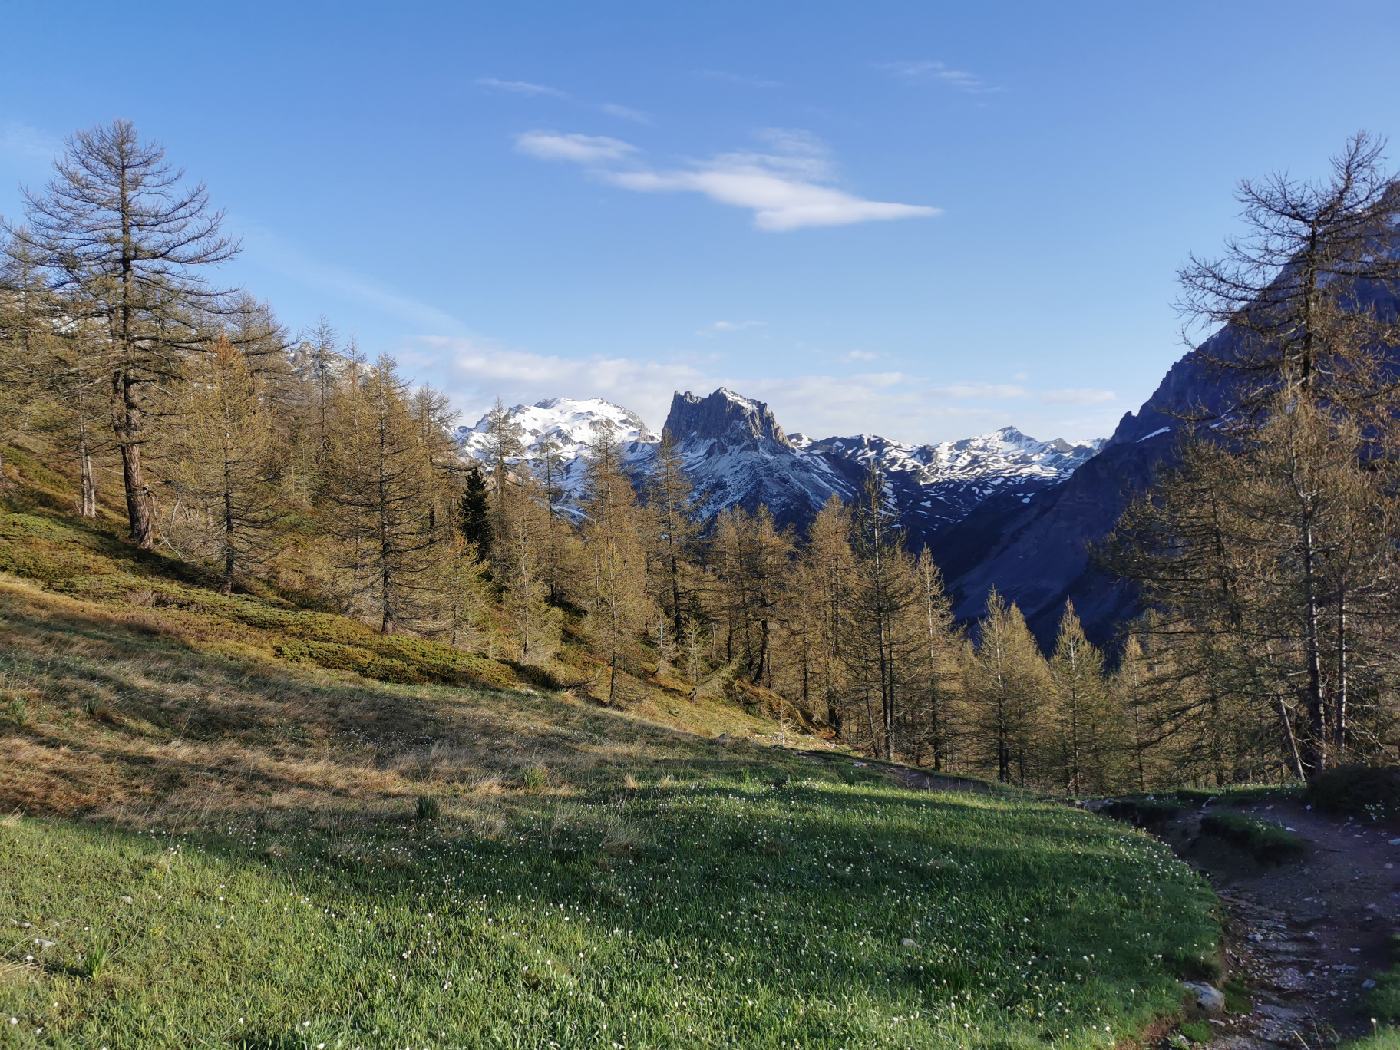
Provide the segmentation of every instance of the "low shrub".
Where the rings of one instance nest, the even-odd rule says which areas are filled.
[[[1309,784],[1307,795],[1309,801],[1320,810],[1333,814],[1350,816],[1376,821],[1400,820],[1400,766],[1347,765],[1324,771]]]
[[[1400,1023],[1400,936],[1394,936],[1391,942],[1392,968],[1376,976],[1376,985],[1368,993],[1366,1001],[1369,1016],[1380,1022],[1390,1024]]]
[[[1100,812],[1105,815],[1148,830],[1159,830],[1183,812],[1185,807],[1181,803],[1174,800],[1148,797],[1133,797],[1112,800],[1101,807]]]
[[[1258,820],[1233,812],[1211,811],[1201,818],[1201,831],[1203,835],[1213,836],[1239,847],[1261,864],[1278,864],[1301,856],[1306,850],[1306,843],[1301,837],[1276,824]]]
[[[419,796],[416,801],[415,818],[421,822],[433,822],[439,819],[441,815],[441,805],[439,800],[432,796]]]

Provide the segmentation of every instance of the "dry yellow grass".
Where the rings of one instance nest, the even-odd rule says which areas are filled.
[[[476,822],[525,795],[565,796],[580,789],[619,788],[665,777],[675,767],[715,765],[714,732],[765,740],[773,725],[718,701],[676,706],[655,716],[606,710],[584,700],[536,691],[394,685],[277,660],[263,652],[204,651],[185,629],[145,610],[134,611],[45,591],[30,581],[0,574],[0,810],[84,817],[133,827],[196,828],[237,820],[276,821],[279,813],[373,816],[406,812],[420,795],[441,798],[451,815]],[[758,744],[746,742],[732,758],[736,767],[754,756]]]

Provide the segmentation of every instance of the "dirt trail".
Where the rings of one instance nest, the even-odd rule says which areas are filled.
[[[1390,843],[1398,831],[1325,817],[1296,802],[1263,802],[1230,809],[1284,826],[1308,841],[1308,852],[1300,859],[1265,868],[1218,838],[1198,835],[1202,810],[1187,811],[1168,826],[1163,837],[1208,878],[1227,907],[1226,950],[1228,973],[1248,985],[1251,1009],[1210,1021],[1216,1036],[1208,1045],[1219,1050],[1263,1050],[1276,1047],[1315,1048],[1369,1032],[1370,1024],[1364,1009],[1364,981],[1390,964],[1390,943],[1400,917],[1400,847]]]

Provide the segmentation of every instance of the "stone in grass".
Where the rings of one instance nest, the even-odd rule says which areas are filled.
[[[1192,1004],[1200,1016],[1209,1017],[1219,1016],[1225,1012],[1225,997],[1223,993],[1212,985],[1202,982],[1183,982],[1183,987],[1192,995]]]
[[[907,937],[901,939],[900,943],[902,948],[908,949],[917,948],[917,943],[914,939]]]

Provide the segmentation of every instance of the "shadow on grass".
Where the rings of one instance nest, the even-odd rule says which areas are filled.
[[[663,983],[684,979],[674,966],[727,959],[748,982],[729,992],[749,994],[761,987],[792,1002],[813,1003],[855,995],[893,1016],[919,1010],[932,1015],[966,1000],[989,1018],[1034,1017],[1053,1003],[1079,1026],[1108,1005],[1168,1003],[1184,962],[1200,956],[1208,915],[1195,880],[1121,849],[1123,833],[1104,821],[1052,807],[1019,807],[970,798],[904,797],[883,788],[797,786],[773,789],[700,785],[540,802],[535,811],[521,810],[509,834],[493,837],[408,820],[349,823],[354,832],[310,826],[266,836],[185,836],[181,848],[207,857],[218,871],[264,871],[258,879],[345,921],[336,925],[350,955],[371,968],[396,965],[391,953],[426,916],[488,916],[522,946],[571,942],[555,917],[567,916],[578,929],[625,935],[628,970]],[[76,832],[95,847],[159,852],[149,837],[89,825]],[[545,994],[512,964],[518,994]]]

